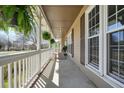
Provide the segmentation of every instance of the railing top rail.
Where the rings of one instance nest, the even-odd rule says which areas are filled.
[[[53,49],[50,48],[48,49],[35,50],[29,51],[25,51],[21,52],[23,51],[15,53],[2,56],[0,56],[0,66],[7,65],[5,64],[12,63],[21,59],[23,59],[37,54],[42,53]]]

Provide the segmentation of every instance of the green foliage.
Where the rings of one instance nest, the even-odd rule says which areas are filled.
[[[19,31],[25,33],[23,34],[28,35],[31,31],[33,28],[34,24],[33,15],[31,9],[35,9],[36,8],[31,8],[34,6],[22,5],[2,5],[4,6],[0,6],[0,16],[1,14],[0,23],[0,29],[5,30],[3,31],[7,31],[10,29],[8,28],[13,28]]]
[[[50,40],[51,38],[51,34],[49,32],[45,31],[44,31],[42,35],[43,39],[46,40]]]
[[[65,52],[67,51],[67,46],[64,46],[62,50]]]
[[[55,42],[54,38],[53,40],[52,38],[50,41],[50,44],[54,44]]]

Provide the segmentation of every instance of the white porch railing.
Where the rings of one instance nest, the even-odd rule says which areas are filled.
[[[13,88],[22,87],[26,86],[29,81],[39,72],[41,68],[53,55],[53,53],[56,51],[53,49],[48,49],[46,50],[32,51],[28,52],[24,52],[22,53],[18,52],[18,54],[9,55],[5,56],[0,56],[0,86],[1,88],[6,87],[10,87],[8,88],[15,87]],[[8,79],[5,79],[4,75],[6,74]]]

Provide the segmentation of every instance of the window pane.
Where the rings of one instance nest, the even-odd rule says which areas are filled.
[[[91,11],[89,14],[89,21],[91,18]]]
[[[95,27],[92,28],[91,36],[94,35],[95,35]]]
[[[95,8],[93,8],[92,13],[92,17],[96,16],[95,15]]]
[[[117,19],[118,17],[117,21],[118,19],[117,26],[120,27],[124,25],[124,10],[120,11],[117,15]]]
[[[99,22],[99,14],[97,14],[96,17],[96,24],[100,23]]]
[[[108,29],[109,31],[112,30],[116,29],[116,15],[113,16],[108,19]]]
[[[119,61],[122,61],[124,64],[124,31],[123,30],[119,32],[119,47],[120,45],[119,49],[120,47],[119,52]]]
[[[119,74],[120,78],[124,79],[124,31],[122,30],[123,31],[119,31],[119,71],[120,73]]]
[[[89,63],[90,63],[95,66],[98,67],[99,61],[99,52],[98,54],[99,48],[99,38],[98,37],[94,37],[94,38],[89,39],[89,46],[88,44],[89,48],[89,53],[88,51],[89,55]]]
[[[92,20],[92,26],[95,26],[95,16]]]
[[[124,31],[123,30],[119,32],[119,44],[124,46]]]
[[[96,15],[99,11],[99,5],[96,5]]]
[[[120,78],[124,79],[124,62],[120,62]],[[123,80],[124,81],[124,80]],[[123,83],[124,83],[124,82]]]
[[[111,60],[110,63],[110,73],[114,75],[118,76],[118,62],[113,60]]]
[[[92,29],[88,31],[91,31],[89,32],[89,36],[91,36],[95,35],[99,33],[99,13],[96,14],[94,11],[99,11],[99,6],[96,6],[96,7],[92,9],[92,10],[89,14],[89,15],[92,14],[92,18],[90,19],[89,20],[89,29]],[[98,9],[97,10],[97,8],[98,8]]]
[[[118,11],[124,8],[124,5],[118,5],[117,7],[117,11]]]
[[[118,75],[118,49],[119,51],[118,43],[119,45],[118,40],[119,32],[113,32],[115,33],[111,33],[108,35],[108,39],[109,43],[108,42],[109,46],[108,44],[109,50],[109,59],[108,57],[109,61],[109,72],[115,75]]]
[[[114,5],[109,5],[108,8],[108,16],[110,16],[114,14],[115,12],[116,14],[116,6]]]
[[[96,34],[100,33],[99,32],[99,25],[100,24],[96,25]]]
[[[92,34],[91,32],[93,31],[90,29],[89,30],[89,36],[93,35]]]
[[[111,62],[113,60],[118,61],[118,34],[120,33],[117,32],[112,33],[110,35],[109,43],[110,57]]]
[[[90,23],[92,23],[90,19],[89,24],[89,28],[93,27],[92,26],[92,24]]]
[[[124,64],[124,47],[120,47],[119,52],[120,52],[119,59],[121,62],[122,60]]]
[[[120,33],[116,32],[113,32],[115,33],[111,33],[110,36],[110,46],[114,45],[118,46],[118,34]]]

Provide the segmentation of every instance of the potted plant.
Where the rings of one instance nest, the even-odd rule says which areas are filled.
[[[50,38],[50,45],[52,48],[52,46],[55,42],[56,41],[52,38],[51,40]]]
[[[65,58],[67,55],[67,46],[64,46],[62,50],[64,54]]]

